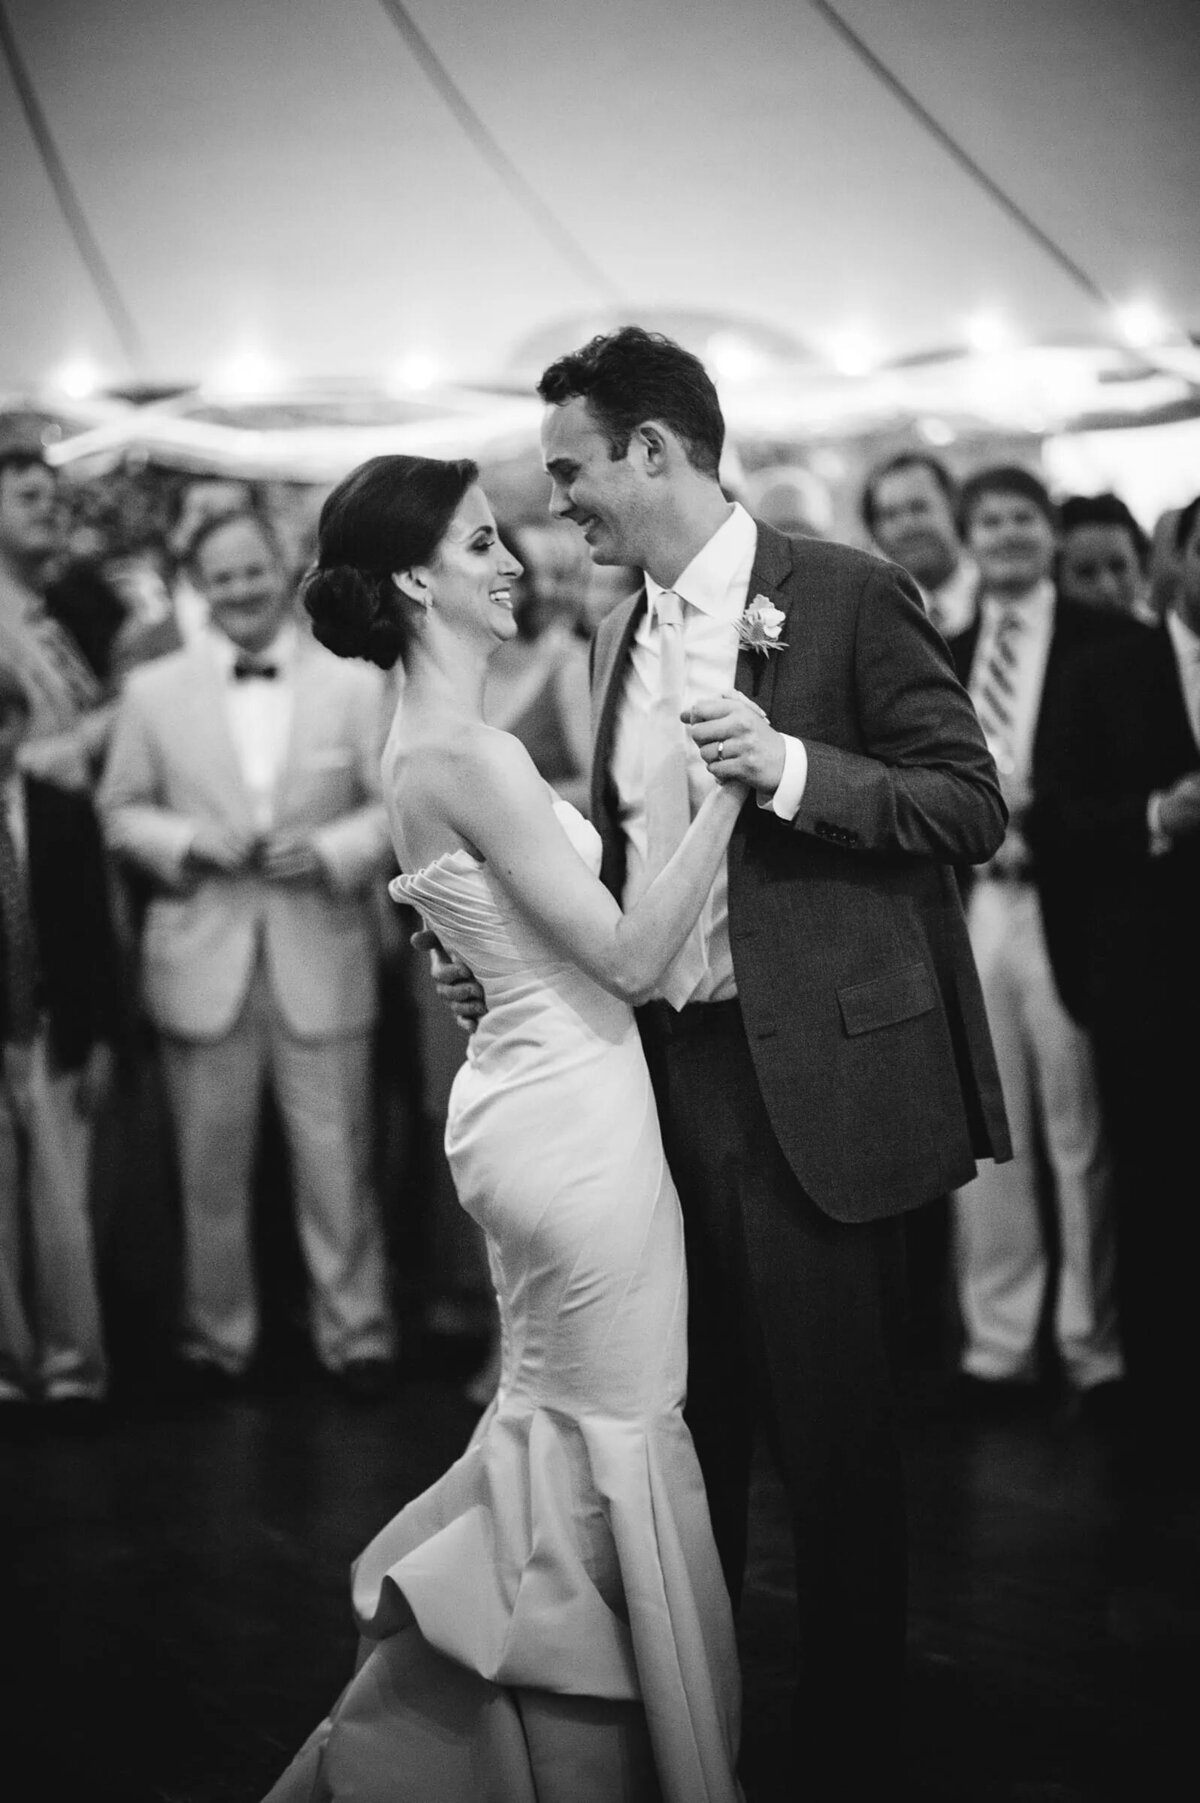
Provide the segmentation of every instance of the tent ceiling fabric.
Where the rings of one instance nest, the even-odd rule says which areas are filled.
[[[117,380],[198,382],[246,346],[274,362],[287,381],[329,376],[375,381],[417,348],[457,382],[527,378],[579,323],[612,308],[540,230],[462,129],[377,0],[6,0],[5,11],[66,168],[144,344],[144,367],[130,371],[75,249],[5,70],[0,68],[0,193],[7,277],[0,300],[0,387],[30,388],[71,357],[87,356]],[[1094,342],[1112,334],[1102,309],[959,168],[806,0],[516,0],[410,0],[407,11],[491,136],[620,297],[625,317],[701,315],[744,323],[768,354],[817,366],[848,320],[873,334],[889,360],[953,346],[967,314],[994,305],[1037,343]],[[1013,0],[999,8],[950,0],[839,0],[844,20],[1039,226],[1115,298],[1147,293],[1186,330],[1200,325],[1200,198],[1190,117],[1200,79],[1200,9],[1195,0]]]

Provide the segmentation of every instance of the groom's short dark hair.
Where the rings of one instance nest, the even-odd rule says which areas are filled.
[[[580,349],[557,360],[544,371],[536,392],[548,404],[557,405],[583,397],[607,438],[613,460],[625,456],[633,432],[644,422],[655,419],[670,428],[683,446],[694,469],[716,478],[724,441],[725,427],[715,387],[700,359],[669,338],[633,325],[596,337]]]

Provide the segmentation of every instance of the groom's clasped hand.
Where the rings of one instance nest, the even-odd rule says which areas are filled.
[[[736,780],[771,796],[776,791],[784,772],[785,755],[783,738],[770,724],[765,712],[749,697],[732,689],[714,697],[701,698],[683,711],[680,717],[714,777],[723,783]]]

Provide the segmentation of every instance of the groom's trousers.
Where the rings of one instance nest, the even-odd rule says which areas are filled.
[[[794,1537],[798,1615],[798,1673],[794,1725],[796,1793],[829,1800],[892,1795],[900,1772],[906,1605],[906,1525],[893,1382],[904,1338],[903,1238],[899,1220],[847,1226],[826,1216],[801,1187],[778,1145],[764,1107],[736,1001],[690,1005],[677,1014],[663,1003],[650,1003],[639,1016],[659,1108],[666,1150],[683,1206],[689,1277],[689,1372],[686,1416],[704,1474],[715,1536],[735,1608],[740,1600],[747,1545],[747,1513],[756,1429],[766,1435],[787,1494]]]

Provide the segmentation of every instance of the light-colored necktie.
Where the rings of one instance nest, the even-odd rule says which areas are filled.
[[[676,593],[664,590],[656,605],[659,652],[659,689],[651,705],[646,727],[645,780],[647,847],[645,883],[648,887],[672,856],[685,835],[691,820],[687,754],[688,736],[680,717],[685,703],[685,659],[682,604]],[[661,986],[663,996],[676,1010],[683,1006],[705,973],[706,957],[703,936],[698,923],[665,973]]]

